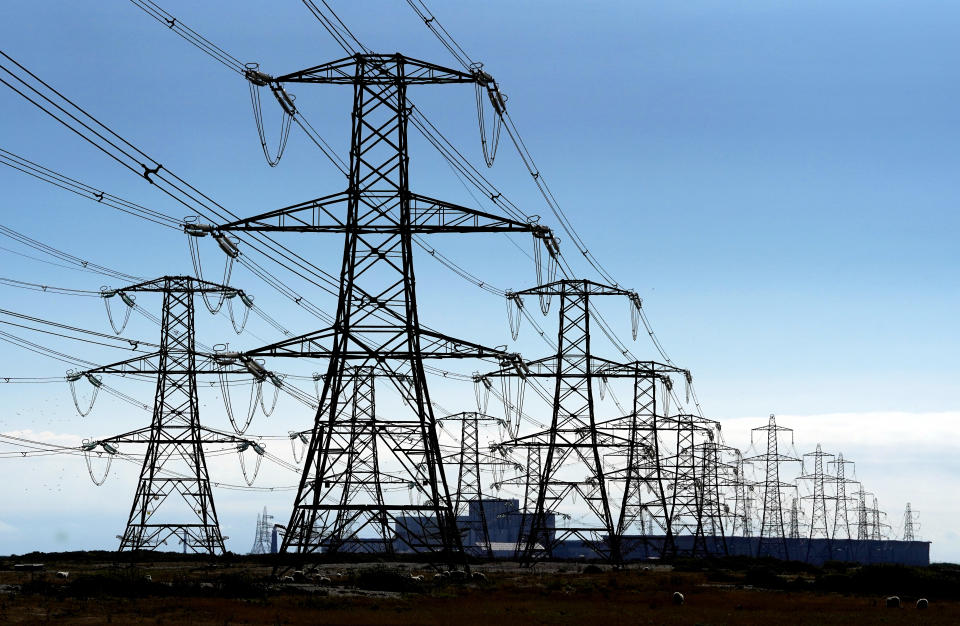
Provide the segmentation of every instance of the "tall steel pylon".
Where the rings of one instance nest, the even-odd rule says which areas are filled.
[[[274,516],[268,514],[265,506],[262,514],[258,514],[256,528],[256,532],[254,542],[251,549],[250,554],[267,554],[271,553],[272,534]]]
[[[854,538],[850,528],[849,503],[851,498],[847,493],[847,484],[857,484],[854,480],[846,477],[846,465],[855,463],[844,459],[843,453],[838,453],[836,459],[827,463],[835,466],[835,474],[830,480],[835,486],[834,495],[836,503],[831,539],[838,538],[838,534],[842,533],[842,539],[848,539]]]
[[[906,505],[904,516],[903,533],[903,541],[915,541],[915,523],[916,513],[912,511],[911,504],[909,501]]]
[[[796,496],[791,499],[791,504],[789,520],[789,526],[788,537],[791,539],[800,539],[800,509],[798,499]]]
[[[197,374],[231,373],[228,364],[219,363],[217,355],[197,352],[195,348],[194,300],[196,294],[225,297],[237,294],[235,289],[185,276],[165,276],[157,279],[113,290],[103,290],[104,297],[109,298],[119,293],[126,300],[133,293],[159,293],[163,295],[160,347],[158,351],[82,372],[90,376],[105,374],[157,376],[157,382],[151,427],[101,440],[95,443],[146,443],[147,447],[134,499],[119,550],[153,550],[174,541],[183,544],[185,550],[214,554],[225,552],[224,539],[220,530],[203,449],[206,443],[249,443],[242,439],[206,428],[200,424],[197,388]],[[241,367],[232,373],[250,373]]]
[[[490,77],[480,72],[467,73],[399,55],[360,54],[274,78],[255,71],[248,72],[248,80],[277,87],[289,83],[347,85],[353,88],[352,126],[348,190],[216,227],[215,231],[255,231],[344,234],[344,244],[336,319],[330,328],[268,346],[247,354],[328,359],[328,368],[295,502],[283,541],[283,550],[303,553],[336,552],[341,545],[337,530],[349,527],[353,536],[362,537],[367,528],[395,524],[400,549],[445,554],[449,562],[462,560],[462,548],[446,478],[423,363],[428,358],[506,358],[505,353],[444,335],[420,325],[415,288],[413,247],[415,236],[438,233],[525,232],[555,244],[547,228],[433,199],[410,191],[407,130],[410,107],[406,95],[408,86],[435,84],[488,84]],[[383,495],[384,499],[347,497],[347,486],[362,483],[362,493],[376,493],[379,476],[352,476],[347,458],[337,450],[332,436],[339,424],[350,421],[349,366],[377,365],[413,412],[412,420],[392,415],[378,420],[376,447],[382,446],[412,489],[410,501]],[[334,209],[344,205],[346,218],[339,218]],[[393,434],[400,433],[405,443],[399,446]]]
[[[866,499],[866,495],[873,495],[865,492],[862,486],[855,493],[858,503],[857,528],[857,540],[867,540],[871,538],[871,521]]]
[[[626,296],[637,309],[641,302],[634,292],[585,280],[560,280],[507,295],[515,301],[529,295],[548,300],[559,296],[557,355],[525,363],[521,368],[509,367],[484,375],[488,377],[516,376],[553,379],[554,387],[549,428],[529,434],[521,434],[501,444],[504,448],[538,448],[541,462],[534,509],[525,513],[520,559],[527,564],[549,556],[560,542],[570,539],[582,541],[601,557],[617,564],[623,559],[622,537],[646,509],[650,513],[651,503],[640,503],[640,487],[649,487],[657,501],[653,508],[669,530],[663,474],[659,456],[657,401],[660,386],[671,386],[670,374],[690,375],[685,370],[654,362],[618,363],[592,355],[590,337],[591,299],[600,296]],[[607,378],[621,378],[633,381],[633,405],[628,414],[599,420],[595,410],[594,385]],[[569,507],[576,496],[585,503],[589,513],[579,522],[560,529],[550,522],[560,515],[570,515]],[[578,476],[571,475],[569,467],[577,465]]]
[[[810,539],[819,538],[830,539],[833,534],[830,529],[827,511],[827,500],[834,497],[826,495],[826,483],[833,480],[833,476],[828,476],[824,470],[824,458],[833,458],[833,454],[822,452],[821,445],[818,443],[814,452],[804,454],[801,474],[797,480],[810,480],[813,485],[812,495],[802,496],[802,500],[812,500],[812,511],[808,535]],[[813,472],[808,472],[805,466],[807,458],[813,458]],[[807,552],[809,557],[811,543],[808,543]]]
[[[751,433],[762,432],[766,433],[766,452],[760,455],[756,455],[745,460],[764,464],[764,480],[762,484],[763,504],[759,537],[757,548],[757,556],[771,555],[788,561],[789,553],[783,516],[782,490],[792,489],[795,485],[780,481],[779,465],[784,462],[799,462],[800,459],[779,453],[778,434],[786,431],[792,433],[792,429],[776,425],[775,415],[770,414],[767,426],[754,428]]]
[[[469,513],[470,503],[474,501],[479,519],[457,523],[462,532],[479,540],[464,546],[464,550],[472,556],[482,556],[490,559],[494,557],[490,534],[490,528],[487,518],[488,509],[482,484],[481,470],[482,466],[503,465],[506,461],[489,457],[480,450],[480,423],[503,423],[498,418],[475,412],[463,412],[441,418],[441,422],[459,423],[460,444],[459,449],[451,458],[457,467],[457,483],[454,499],[454,511],[458,518]]]
[[[729,481],[729,485],[734,491],[734,507],[732,513],[732,521],[730,525],[730,535],[748,537],[752,536],[752,506],[754,485],[752,481],[747,479],[745,471],[745,462],[740,450],[733,449],[734,457],[731,469],[732,476]]]

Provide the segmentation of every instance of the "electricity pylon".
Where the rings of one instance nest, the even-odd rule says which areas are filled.
[[[306,553],[339,550],[338,529],[350,527],[355,535],[368,526],[383,528],[391,523],[410,531],[397,533],[401,549],[445,554],[449,563],[462,560],[462,547],[442,462],[436,424],[423,365],[427,358],[507,358],[503,352],[449,337],[419,324],[414,275],[414,236],[437,233],[527,232],[545,241],[551,254],[556,254],[556,242],[545,227],[463,207],[410,192],[407,129],[410,107],[405,93],[410,85],[445,84],[487,84],[490,77],[479,72],[467,73],[396,55],[360,54],[274,78],[251,70],[248,80],[278,87],[288,83],[348,85],[353,89],[352,125],[348,190],[215,227],[214,232],[249,231],[344,234],[344,245],[336,318],[333,327],[262,348],[255,354],[329,359],[321,399],[292,513],[284,535],[283,549]],[[377,486],[380,476],[356,477],[331,438],[339,424],[350,421],[349,368],[367,365],[380,367],[413,412],[413,420],[392,416],[377,420],[375,447],[383,446],[395,459],[399,474],[411,485],[410,501],[393,498]],[[361,485],[356,494],[383,493],[383,499],[347,495],[347,485]],[[347,217],[338,217],[336,208],[343,205]],[[406,442],[398,446],[395,432]]]
[[[205,443],[244,443],[245,440],[207,429],[200,424],[197,385],[197,374],[231,373],[250,374],[249,368],[237,367],[232,373],[229,365],[220,362],[217,355],[197,352],[195,348],[194,295],[199,294],[226,296],[238,293],[233,289],[187,276],[165,276],[154,280],[103,292],[104,297],[137,293],[159,293],[163,295],[160,348],[156,352],[81,372],[91,378],[99,374],[152,375],[157,377],[152,423],[149,428],[101,441],[117,443],[126,442],[146,443],[147,447],[134,500],[119,550],[155,550],[173,538],[192,552],[223,553],[225,548],[219,525],[203,449]],[[204,433],[214,433],[214,439]]]
[[[835,474],[830,480],[835,486],[835,495],[836,503],[833,530],[831,539],[837,538],[838,533],[842,531],[844,540],[854,538],[850,528],[849,511],[849,503],[852,498],[847,495],[846,484],[856,484],[855,480],[846,478],[845,465],[855,463],[849,460],[845,460],[842,453],[838,453],[836,459],[827,463],[835,466]]]
[[[485,496],[482,484],[481,467],[502,466],[507,464],[506,460],[494,458],[481,451],[480,442],[480,423],[504,423],[499,418],[475,412],[463,412],[441,418],[441,422],[459,423],[459,433],[460,445],[458,451],[448,458],[457,468],[457,484],[454,499],[454,510],[457,517],[466,516],[470,511],[470,503],[473,502],[478,514],[478,519],[467,522],[458,522],[461,532],[480,540],[464,546],[465,551],[472,556],[481,556],[492,559],[493,555]]]
[[[267,554],[271,553],[273,520],[274,516],[268,514],[265,506],[262,514],[258,514],[256,528],[256,532],[254,542],[249,554]]]
[[[779,433],[784,432],[792,433],[792,429],[776,425],[775,415],[771,414],[767,426],[751,429],[751,441],[754,432],[765,432],[767,438],[766,452],[760,455],[756,455],[745,460],[764,464],[764,479],[762,483],[763,503],[759,538],[757,546],[757,556],[771,555],[786,560],[790,559],[783,517],[782,489],[792,489],[795,485],[780,481],[779,465],[785,462],[799,462],[800,459],[779,453],[778,440]]]
[[[557,544],[572,538],[583,542],[602,558],[618,564],[623,558],[622,536],[650,505],[640,503],[640,487],[648,487],[655,493],[657,514],[669,530],[664,481],[659,455],[657,402],[658,394],[669,393],[670,374],[690,375],[685,370],[654,362],[617,363],[591,354],[590,342],[591,299],[600,296],[626,296],[637,311],[641,303],[634,292],[586,280],[565,279],[508,294],[517,303],[524,296],[539,296],[542,303],[557,295],[560,299],[557,350],[556,355],[489,373],[482,377],[520,376],[526,378],[546,378],[554,380],[550,427],[530,434],[521,434],[501,444],[504,448],[538,448],[541,462],[535,503],[523,526],[521,560],[526,564],[551,555]],[[607,378],[621,378],[633,381],[633,406],[627,415],[599,420],[595,412],[594,385]],[[569,506],[577,496],[587,505],[588,512],[579,523],[560,529],[550,522],[558,515],[570,515]],[[569,467],[576,465],[581,476],[571,477]],[[604,463],[608,461],[617,464],[609,470]],[[657,386],[667,386],[665,391],[658,391]]]
[[[903,533],[903,541],[915,541],[915,529],[916,513],[912,511],[911,504],[909,501],[906,505],[904,516]]]
[[[800,511],[797,497],[792,497],[791,504],[789,522],[789,539],[800,539]]]

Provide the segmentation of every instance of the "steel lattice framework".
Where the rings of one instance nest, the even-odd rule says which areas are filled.
[[[507,294],[512,299],[535,295],[543,299],[559,296],[559,325],[556,355],[489,373],[483,377],[515,376],[553,379],[554,385],[550,426],[546,430],[517,436],[501,443],[502,447],[535,450],[538,462],[536,482],[528,469],[527,482],[536,489],[536,498],[529,498],[532,509],[524,508],[519,556],[526,564],[550,556],[555,546],[572,538],[583,542],[608,561],[621,563],[624,549],[622,541],[628,529],[638,521],[645,509],[658,518],[668,537],[672,537],[664,487],[665,475],[660,458],[658,434],[670,426],[658,422],[657,385],[672,387],[671,374],[690,375],[683,369],[654,362],[617,363],[592,355],[590,347],[591,297],[618,296],[629,298],[633,306],[640,307],[639,299],[634,292],[585,280],[566,279]],[[625,378],[633,381],[633,409],[626,415],[602,420],[596,415],[593,386],[602,378]],[[559,528],[551,520],[566,513],[563,509],[576,496],[589,508],[587,520]],[[573,464],[584,467],[586,476],[576,479],[560,469]],[[642,486],[654,493],[655,503],[642,501]]]
[[[194,300],[196,294],[236,294],[234,289],[185,276],[167,276],[126,287],[119,290],[124,293],[159,293],[163,295],[160,348],[156,352],[89,370],[83,374],[153,375],[157,380],[151,427],[102,440],[115,443],[146,443],[147,447],[132,507],[119,550],[154,550],[174,539],[183,544],[186,550],[212,554],[225,552],[224,539],[220,530],[203,449],[205,443],[245,443],[243,439],[208,429],[200,425],[197,389],[197,374],[230,372],[230,365],[220,362],[218,355],[197,352],[195,348]],[[240,366],[232,373],[245,374],[250,372]]]
[[[744,460],[763,464],[765,477],[762,484],[763,504],[757,552],[757,556],[769,555],[785,560],[789,560],[789,552],[786,540],[787,533],[784,523],[782,493],[784,489],[794,489],[794,484],[780,481],[780,464],[786,462],[799,462],[800,459],[779,453],[778,434],[784,432],[792,433],[792,429],[776,425],[775,415],[770,414],[767,426],[754,428],[751,433],[762,432],[766,434],[766,452]]]
[[[549,232],[546,228],[433,199],[409,191],[407,128],[410,109],[406,94],[408,85],[485,83],[480,73],[467,73],[399,55],[360,54],[271,79],[274,84],[301,83],[350,85],[353,89],[352,127],[348,190],[220,226],[219,231],[327,232],[345,235],[336,319],[333,327],[266,347],[256,354],[329,359],[329,363],[294,508],[284,536],[283,549],[306,553],[339,550],[344,529],[357,536],[367,525],[383,529],[391,521],[399,527],[418,525],[419,531],[397,535],[406,550],[446,553],[451,561],[462,559],[462,547],[442,462],[436,426],[423,366],[425,358],[508,358],[503,352],[443,335],[422,326],[418,317],[414,273],[413,236],[434,233],[526,232],[542,238]],[[354,497],[361,492],[378,494],[377,475],[361,478],[338,450],[332,434],[352,416],[349,367],[378,366],[414,413],[411,421],[394,417],[378,420],[373,447],[384,446],[395,456],[413,492],[409,500]],[[347,485],[364,487],[350,493]]]

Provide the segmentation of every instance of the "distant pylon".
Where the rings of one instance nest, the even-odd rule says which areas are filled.
[[[789,553],[783,516],[782,490],[795,487],[792,483],[780,482],[779,463],[788,462],[799,462],[798,458],[780,454],[778,446],[778,434],[782,432],[792,432],[792,429],[776,425],[775,415],[770,414],[767,426],[752,429],[751,436],[756,432],[765,432],[767,436],[766,453],[745,459],[754,462],[763,463],[765,477],[762,485],[763,503],[759,539],[757,545],[757,556],[769,555],[788,560]]]
[[[481,556],[492,559],[494,555],[490,535],[484,491],[482,487],[481,470],[482,466],[503,465],[506,461],[486,456],[480,449],[480,423],[503,423],[497,418],[475,412],[463,412],[441,418],[441,422],[460,422],[460,451],[450,458],[457,468],[457,486],[454,495],[454,512],[457,517],[461,532],[469,538],[475,539],[473,543],[464,543],[464,551],[473,556]],[[460,517],[467,517],[471,502],[475,502],[479,518],[465,523],[460,521]]]
[[[813,485],[813,494],[801,498],[805,500],[812,500],[812,511],[808,536],[810,539],[819,538],[829,539],[832,535],[828,526],[827,505],[827,499],[833,499],[826,495],[825,484],[833,478],[825,474],[823,458],[833,458],[833,454],[822,452],[821,445],[818,443],[814,452],[803,454],[804,466],[807,458],[812,457],[814,465],[812,473],[803,466],[798,480],[810,480]]]
[[[800,514],[798,502],[798,497],[792,497],[789,522],[789,539],[800,539],[800,527],[799,518]]]
[[[904,522],[903,541],[915,541],[915,532],[914,523],[916,514],[912,511],[910,502],[907,502],[904,517]]]
[[[854,462],[844,459],[843,453],[838,453],[836,459],[827,463],[835,466],[835,475],[828,481],[835,485],[834,495],[836,502],[834,513],[834,522],[831,536],[832,540],[838,538],[849,539],[853,538],[850,526],[849,503],[851,498],[847,493],[846,485],[857,481],[847,478],[845,466]]]
[[[253,545],[249,554],[267,554],[271,553],[273,516],[268,514],[265,506],[262,514],[258,514],[257,521],[256,533]]]
[[[858,500],[857,535],[857,540],[866,540],[870,539],[870,520],[868,516],[868,511],[866,503],[866,497],[867,495],[862,486],[855,494]]]

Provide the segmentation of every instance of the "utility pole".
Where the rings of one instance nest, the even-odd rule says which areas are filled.
[[[83,375],[92,380],[103,374],[134,375],[152,375],[157,377],[152,423],[148,428],[101,440],[92,444],[146,443],[147,447],[133,503],[119,549],[123,551],[155,550],[173,540],[182,543],[184,551],[214,554],[225,552],[224,539],[220,530],[203,449],[205,443],[235,443],[253,445],[249,441],[203,427],[200,422],[197,383],[197,374],[230,373],[229,365],[220,362],[218,355],[197,352],[195,348],[194,298],[196,294],[232,297],[238,293],[235,289],[185,276],[166,276],[115,290],[103,290],[102,296],[109,299],[118,294],[127,302],[134,293],[158,293],[163,295],[160,347],[156,352],[70,375],[74,381]],[[251,374],[249,367],[234,368],[232,373]]]
[[[751,440],[755,432],[762,432],[766,434],[766,452],[760,455],[756,455],[746,460],[763,464],[765,477],[762,484],[763,502],[759,540],[757,547],[757,556],[770,555],[789,561],[789,554],[783,517],[782,490],[795,487],[790,483],[780,481],[779,465],[784,462],[800,462],[798,458],[780,454],[778,447],[778,434],[784,432],[790,432],[792,437],[792,429],[776,425],[775,415],[771,414],[767,426],[752,429]]]
[[[328,367],[300,483],[281,549],[300,553],[335,552],[340,548],[338,533],[349,526],[355,535],[368,526],[383,528],[394,523],[403,550],[438,553],[451,564],[462,562],[463,552],[446,477],[423,362],[430,358],[509,358],[504,352],[455,339],[427,328],[419,323],[414,274],[414,236],[438,233],[526,232],[544,240],[552,256],[557,253],[555,239],[546,227],[494,215],[430,198],[410,191],[407,128],[411,108],[406,96],[408,86],[435,84],[488,84],[492,79],[481,71],[467,73],[399,55],[359,54],[274,78],[253,69],[246,74],[249,81],[281,90],[288,83],[345,85],[353,88],[352,129],[347,190],[210,229],[215,232],[246,231],[343,234],[344,242],[336,318],[333,327],[271,345],[246,354],[328,359]],[[380,476],[353,476],[347,458],[337,450],[332,435],[341,423],[350,421],[350,365],[383,367],[384,375],[399,392],[412,412],[412,420],[394,416],[379,418],[374,447],[388,450],[397,468],[392,474],[409,482],[413,503],[384,492],[378,484]],[[347,485],[359,486],[355,494],[383,493],[383,499],[348,495]],[[344,206],[345,219],[334,210]]]

